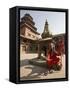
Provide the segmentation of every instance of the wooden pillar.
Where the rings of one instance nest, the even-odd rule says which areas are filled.
[[[41,56],[41,45],[42,44],[38,43],[38,58],[42,57]]]

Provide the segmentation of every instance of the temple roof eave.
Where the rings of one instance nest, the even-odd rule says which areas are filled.
[[[23,35],[20,35],[20,37],[27,39],[34,41],[39,41],[40,42],[47,41],[51,41],[53,39],[51,38],[40,39],[36,40],[37,39],[32,39],[28,38]]]
[[[47,41],[52,40],[52,37],[47,38],[41,39],[38,41]]]
[[[65,36],[65,33],[60,33],[62,34],[57,34],[53,35],[53,38]]]
[[[20,37],[23,38],[34,41],[38,41],[35,39],[33,39],[26,37],[25,36],[20,34]]]
[[[37,28],[33,27],[31,27],[27,24],[25,23],[21,25],[20,28],[24,26],[24,25],[31,29],[33,32],[39,35],[41,34],[34,30]]]

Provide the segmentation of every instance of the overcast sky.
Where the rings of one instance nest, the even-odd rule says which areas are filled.
[[[49,26],[49,30],[52,34],[56,34],[65,33],[65,13],[63,12],[54,12],[48,11],[50,12],[46,11],[38,11],[24,10],[20,10],[20,18],[24,16],[24,14],[28,13],[29,14],[33,17],[33,21],[35,22],[35,27],[36,27],[38,32],[41,33],[43,32],[46,19],[47,19]]]

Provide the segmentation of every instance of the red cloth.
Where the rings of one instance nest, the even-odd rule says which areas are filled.
[[[61,55],[61,54],[64,50],[64,41],[62,39],[58,44],[57,52]]]
[[[49,67],[52,67],[53,65],[57,65],[59,61],[59,58],[56,57],[58,56],[55,52],[51,53],[51,51],[48,55],[48,58],[47,63]]]

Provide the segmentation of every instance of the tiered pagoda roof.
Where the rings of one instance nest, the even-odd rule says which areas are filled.
[[[31,29],[34,33],[39,34],[37,31],[37,28],[35,26],[35,21],[34,23],[32,16],[31,18],[30,14],[25,14],[24,17],[21,18],[20,27],[21,28],[24,26],[26,26]]]

